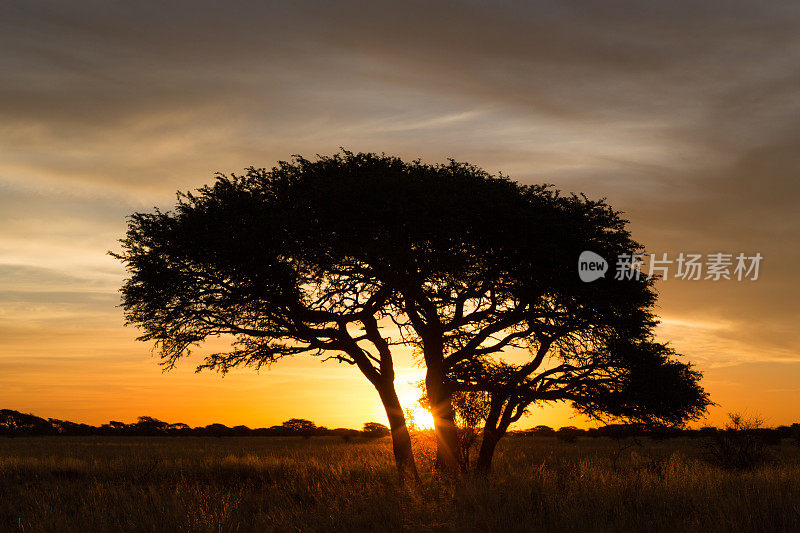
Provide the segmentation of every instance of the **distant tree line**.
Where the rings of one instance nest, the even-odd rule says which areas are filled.
[[[242,425],[232,427],[217,423],[199,427],[192,427],[183,423],[169,423],[147,416],[140,416],[136,422],[128,424],[116,421],[96,426],[49,418],[44,418],[3,408],[0,412],[0,436],[36,436],[40,435],[89,436],[266,436],[285,437],[298,436],[306,438],[317,436],[336,436],[346,440],[357,437],[378,438],[390,436],[390,431],[385,424],[374,422],[365,423],[362,430],[343,428],[330,429],[306,419],[292,418],[279,425],[263,428],[252,428]],[[554,438],[566,442],[573,442],[580,437],[596,438],[601,437],[617,438],[644,437],[663,439],[678,437],[717,437],[727,429],[708,426],[697,429],[657,428],[640,424],[610,424],[602,427],[583,429],[571,425],[556,429],[542,424],[528,429],[511,432],[509,436],[518,437]],[[746,432],[768,443],[774,443],[784,438],[800,439],[800,423],[771,428],[759,427],[746,428]]]
[[[592,438],[603,437],[617,438],[640,437],[649,437],[655,439],[664,439],[678,437],[716,437],[723,433],[731,431],[728,427],[722,428],[708,426],[697,429],[677,428],[664,427],[660,428],[639,424],[610,424],[596,428],[582,429],[572,426],[562,427],[555,429],[545,425],[540,425],[529,429],[512,432],[511,435],[517,437],[551,437],[567,442],[574,442],[579,437],[588,437]],[[772,428],[762,427],[745,428],[741,430],[768,443],[776,443],[785,438],[791,438],[800,440],[800,423],[795,423],[788,426],[783,425]]]
[[[184,423],[168,423],[149,416],[140,416],[136,422],[128,424],[118,421],[114,421],[98,426],[67,421],[51,418],[46,419],[33,415],[3,408],[0,412],[0,436],[43,436],[52,435],[75,436],[268,436],[282,437],[297,436],[308,438],[315,436],[337,436],[347,440],[354,437],[378,438],[390,435],[389,429],[385,425],[375,422],[366,422],[362,430],[343,428],[330,429],[323,426],[318,426],[312,421],[299,418],[292,418],[279,425],[263,428],[251,428],[241,425],[231,427],[218,423],[200,427],[191,427]]]

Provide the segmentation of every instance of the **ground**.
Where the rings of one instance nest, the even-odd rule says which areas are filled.
[[[388,439],[345,441],[337,438],[91,437],[0,438],[0,531],[17,531],[582,531],[800,531],[800,447],[787,439],[771,449],[771,460],[751,471],[728,471],[706,462],[701,439],[618,441],[607,438],[581,438],[572,444],[549,437],[507,438],[499,447],[494,475],[488,480],[468,478],[455,482],[437,477],[432,470],[432,450],[429,435],[414,436],[423,480],[420,486],[400,487],[397,482]]]

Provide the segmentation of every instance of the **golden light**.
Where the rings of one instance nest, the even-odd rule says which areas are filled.
[[[413,424],[416,428],[425,430],[430,429],[434,429],[434,420],[430,411],[420,406],[418,406],[411,410],[411,416],[414,420],[408,420],[407,423],[413,422]]]
[[[420,390],[414,387],[402,391],[398,391],[401,404],[405,411],[408,425],[417,429],[421,429],[425,430],[434,428],[434,421],[431,412],[420,404],[419,401],[421,394]]]

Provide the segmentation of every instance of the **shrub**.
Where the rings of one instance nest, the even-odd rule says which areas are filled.
[[[767,444],[763,438],[762,431],[763,419],[757,416],[747,418],[739,413],[728,413],[729,420],[723,429],[714,433],[706,444],[706,454],[709,462],[723,468],[744,470],[753,468],[766,462],[770,456]]]

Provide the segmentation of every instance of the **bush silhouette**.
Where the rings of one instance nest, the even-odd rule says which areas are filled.
[[[706,445],[706,452],[709,462],[726,469],[751,469],[768,461],[770,456],[767,443],[761,434],[763,419],[758,416],[747,417],[738,413],[728,413],[729,420],[722,431],[716,431]]]

